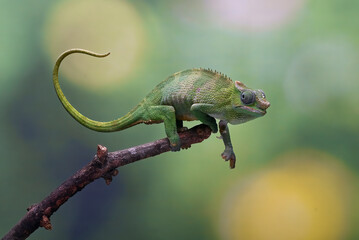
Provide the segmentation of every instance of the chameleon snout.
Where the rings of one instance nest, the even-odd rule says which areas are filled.
[[[270,104],[270,102],[266,100],[260,100],[262,101],[258,101],[258,105],[257,106],[262,110],[267,110],[265,109],[269,108]]]

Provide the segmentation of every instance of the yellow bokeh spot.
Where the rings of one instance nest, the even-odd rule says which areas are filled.
[[[70,1],[64,1],[57,5],[50,14],[45,29],[45,44],[53,62],[64,51],[71,48],[81,48],[100,53],[112,52],[110,56],[99,59],[88,56],[76,54],[69,57],[63,62],[60,73],[64,75],[70,80],[80,85],[94,90],[99,88],[108,89],[113,89],[114,84],[118,84],[126,80],[134,70],[139,63],[143,54],[145,33],[143,23],[139,15],[134,7],[125,1],[107,0],[108,1],[94,0],[74,0]]]
[[[349,178],[350,172],[333,157],[324,153],[312,150],[291,152],[279,158],[280,165],[252,176],[241,182],[231,190],[229,195],[224,204],[221,229],[224,239],[233,240],[331,240],[343,239],[348,229],[351,194],[350,188],[351,182]]]

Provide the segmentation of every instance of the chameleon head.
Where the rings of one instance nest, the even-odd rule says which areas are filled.
[[[264,93],[261,89],[254,90],[247,87],[240,81],[235,81],[235,87],[234,94],[232,102],[235,114],[231,118],[230,116],[229,122],[232,124],[238,124],[243,123],[248,121],[265,115],[266,113],[266,109],[270,106],[270,102],[267,101]]]

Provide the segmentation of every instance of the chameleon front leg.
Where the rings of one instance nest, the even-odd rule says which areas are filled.
[[[181,146],[179,135],[178,136],[176,122],[175,109],[171,106],[161,105],[159,106],[154,106],[148,107],[146,112],[143,117],[143,120],[149,122],[149,123],[154,122],[164,122],[165,130],[167,136],[169,140],[171,148],[171,151],[179,151]]]
[[[217,124],[215,118],[212,117],[207,114],[212,111],[213,111],[213,105],[211,104],[207,104],[197,103],[192,105],[190,110],[195,117],[203,123],[209,126],[214,134],[218,132],[218,130]]]
[[[226,160],[226,161],[230,160],[230,168],[235,168],[236,157],[233,151],[233,149],[231,141],[227,122],[223,120],[220,120],[219,125],[220,133],[224,143],[225,147],[225,149],[223,153],[221,154],[222,158]]]

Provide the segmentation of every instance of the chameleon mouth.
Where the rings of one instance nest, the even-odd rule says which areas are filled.
[[[259,109],[255,109],[251,107],[247,106],[240,106],[240,108],[249,112],[251,112],[255,114],[261,115],[262,116],[266,114],[266,110]]]

